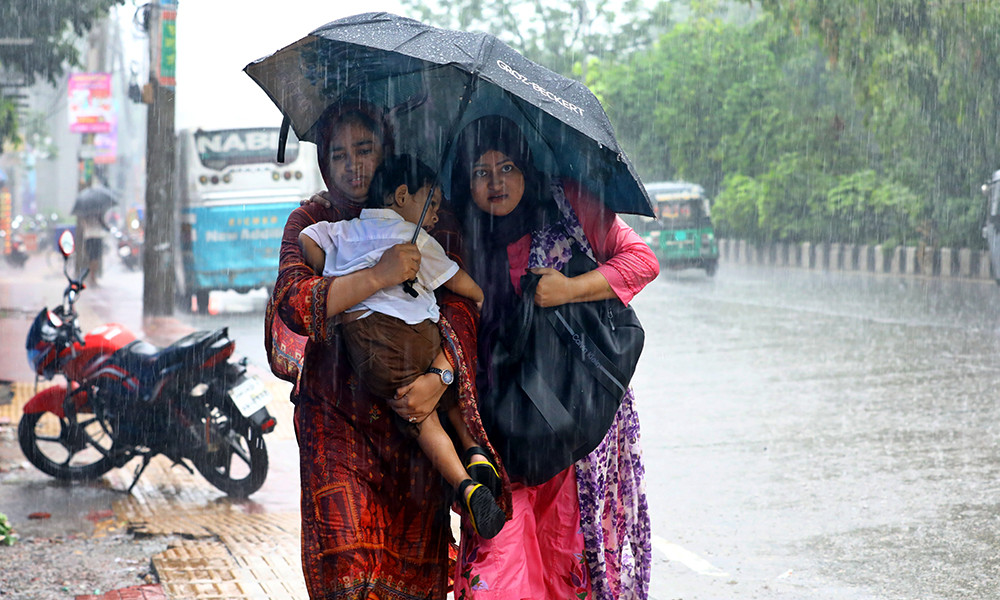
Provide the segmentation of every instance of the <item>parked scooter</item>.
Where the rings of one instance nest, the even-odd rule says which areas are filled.
[[[9,249],[4,255],[4,260],[10,265],[16,268],[23,268],[29,257],[27,246],[22,236],[15,231],[11,231]],[[7,235],[6,231],[0,230],[0,249],[3,245],[3,238]]]
[[[140,270],[142,266],[141,245],[138,241],[131,237],[128,233],[117,228],[112,228],[112,233],[116,241],[117,252],[124,266],[130,271]]]
[[[233,497],[246,497],[262,487],[268,472],[268,455],[263,435],[274,430],[276,422],[265,406],[272,398],[260,380],[246,372],[247,359],[234,357],[235,344],[226,328],[193,333],[162,349],[138,339],[121,324],[108,323],[83,336],[74,306],[83,288],[87,270],[76,281],[63,269],[68,282],[61,305],[51,310],[43,308],[30,328],[26,343],[28,358],[38,376],[47,380],[61,374],[67,383],[42,390],[26,403],[18,430],[20,446],[30,462],[45,473],[62,480],[92,480],[139,457],[130,491],[155,455],[162,454],[193,473],[189,463],[217,488]],[[73,253],[73,233],[66,231],[59,238],[59,248],[66,259]]]

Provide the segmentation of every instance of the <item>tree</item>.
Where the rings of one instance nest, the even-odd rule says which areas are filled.
[[[0,83],[22,83],[31,86],[40,76],[54,84],[63,74],[67,66],[80,65],[79,38],[86,34],[96,21],[107,14],[111,7],[122,4],[125,0],[49,0],[43,5],[36,0],[5,0],[0,6]],[[16,107],[6,94],[12,88],[2,87],[0,91],[0,142],[17,139]]]
[[[996,110],[996,90],[1000,88],[1000,15],[994,3],[978,1],[876,0],[762,0],[763,7],[800,34],[820,41],[832,65],[848,74],[884,163],[890,166],[900,182],[929,196],[932,230],[955,224],[949,215],[974,215],[981,200],[975,190],[1000,164],[1000,124]],[[960,198],[965,198],[966,207],[954,206]],[[959,227],[978,239],[966,224]],[[958,220],[967,223],[969,216]]]
[[[589,83],[602,100],[618,130],[620,139],[645,179],[684,179],[701,183],[716,201],[714,211],[721,234],[755,240],[880,243],[893,239],[898,243],[916,238],[919,224],[926,220],[927,206],[906,186],[898,182],[872,143],[844,72],[830,68],[823,53],[813,40],[792,34],[783,23],[767,15],[744,23],[726,20],[701,12],[664,35],[652,49],[635,53],[623,62],[604,61],[593,66]]]
[[[727,173],[754,176],[767,171],[785,153],[796,152],[832,171],[853,170],[860,162],[864,137],[847,81],[827,73],[822,58],[813,43],[795,38],[770,19],[759,19],[748,25],[699,18],[675,27],[648,51],[636,53],[623,62],[604,62],[592,69],[591,86],[603,102],[623,142],[644,177],[658,179],[682,177],[700,183],[714,196]]]
[[[585,80],[589,57],[623,56],[649,45],[670,25],[669,4],[663,0],[658,0],[651,6],[640,0],[567,0],[563,2],[540,2],[536,0],[456,0],[433,7],[425,0],[401,0],[402,4],[414,10],[423,21],[440,27],[464,30],[478,30],[492,33],[531,59],[563,75]]]

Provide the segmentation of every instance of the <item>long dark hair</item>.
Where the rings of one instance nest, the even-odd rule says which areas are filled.
[[[520,128],[510,119],[497,116],[479,118],[466,126],[456,140],[454,166],[452,170],[451,202],[457,215],[462,222],[466,263],[470,273],[484,290],[485,298],[482,308],[479,335],[479,386],[489,386],[489,367],[492,351],[492,343],[502,332],[504,321],[519,302],[511,280],[507,246],[528,234],[538,231],[559,218],[558,208],[552,198],[549,179],[537,168],[528,143]],[[474,163],[487,151],[499,151],[514,162],[524,177],[525,187],[521,202],[507,216],[495,217],[481,210],[471,200],[471,174]]]

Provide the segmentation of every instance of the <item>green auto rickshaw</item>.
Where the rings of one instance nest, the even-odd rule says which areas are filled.
[[[684,182],[657,182],[646,184],[646,189],[653,203],[657,218],[634,224],[636,230],[656,253],[662,268],[676,270],[691,268],[704,269],[708,276],[714,276],[718,267],[719,251],[711,218],[709,201],[700,185]]]

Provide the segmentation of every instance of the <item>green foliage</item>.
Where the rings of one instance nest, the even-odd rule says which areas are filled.
[[[987,217],[987,206],[985,202],[970,202],[969,198],[965,197],[953,198],[949,197],[941,199],[933,204],[930,220],[922,225],[927,233],[928,243],[942,247],[967,247],[975,249],[985,248],[985,242],[982,236],[982,229]]]
[[[18,538],[17,534],[13,532],[13,527],[5,514],[0,513],[0,545],[10,546],[14,544]]]
[[[679,26],[663,37],[653,50],[633,54],[625,63],[605,66],[588,81],[604,103],[622,141],[643,176],[653,180],[683,178],[701,183],[712,194],[717,193],[726,175],[737,173],[752,176],[768,171],[772,163],[788,152],[798,152],[827,169],[853,169],[862,162],[854,148],[864,136],[846,80],[827,74],[821,56],[813,45],[794,37],[768,19],[760,19],[749,25],[738,25],[717,20],[699,19]]]
[[[750,177],[740,174],[731,174],[726,177],[720,193],[716,198],[712,212],[717,234],[722,237],[733,237],[754,240],[764,239],[760,227],[760,219],[757,204],[758,199],[765,197],[768,193],[762,183]]]
[[[635,0],[553,3],[511,0],[499,3],[461,0],[435,12],[416,0],[402,0],[436,25],[469,29],[489,29],[538,62],[586,82],[602,102],[622,143],[644,180],[683,179],[700,183],[715,200],[714,213],[720,235],[756,240],[947,245],[955,247],[980,247],[984,203],[977,187],[1000,163],[1000,119],[996,118],[995,93],[1000,87],[1000,13],[988,2],[928,2],[924,0],[777,0],[751,1],[697,0],[670,4],[683,21],[671,24],[664,3],[648,10]]]
[[[978,243],[979,237],[971,223],[982,202],[974,190],[1000,165],[1000,122],[996,117],[996,90],[1000,88],[1000,13],[991,2],[928,2],[924,0],[898,0],[890,3],[873,0],[763,0],[763,7],[797,33],[821,42],[831,65],[848,75],[878,151],[876,156],[897,181],[925,196],[932,224],[922,227],[929,238],[960,240],[966,245]]]
[[[925,207],[916,195],[905,186],[880,176],[874,171],[869,169],[840,176],[828,193],[828,203],[832,228],[830,239],[853,243],[880,243],[890,240],[906,243],[917,242],[915,234],[919,235],[918,224],[922,222],[922,217]]]
[[[78,40],[88,32],[96,20],[108,14],[111,7],[122,4],[125,0],[51,0],[41,3],[36,0],[4,0],[0,5],[0,38],[10,40],[30,40],[29,45],[13,44],[0,44],[0,63],[5,83],[10,83],[11,79],[31,85],[40,77],[54,84],[64,74],[66,66],[80,65]],[[16,114],[12,104],[2,96],[5,88],[0,90],[0,143],[6,140],[17,140]]]
[[[17,117],[17,108],[15,104],[7,98],[4,98],[0,92],[0,147],[5,139],[18,143],[20,140],[18,136]]]
[[[931,128],[924,120],[911,127],[893,120],[892,144],[878,144],[872,133],[872,118],[867,118],[852,91],[852,81],[843,70],[833,68],[817,44],[787,28],[784,22],[767,15],[745,24],[703,17],[712,6],[695,7],[696,17],[666,33],[652,49],[638,52],[617,63],[602,62],[587,81],[603,101],[622,141],[644,179],[683,179],[701,183],[716,200],[714,211],[720,235],[758,240],[868,243],[937,243],[946,237],[962,246],[977,244],[976,218],[966,207],[951,205],[943,216],[928,187],[927,163],[912,144]]]
[[[456,0],[446,3],[432,3],[425,0],[401,0],[401,4],[416,13],[422,21],[445,28],[485,31],[495,35],[529,58],[563,75],[585,80],[589,57],[624,55],[651,44],[670,24],[669,4],[661,0],[652,5],[640,0],[567,0],[563,2],[539,2],[535,0]]]

